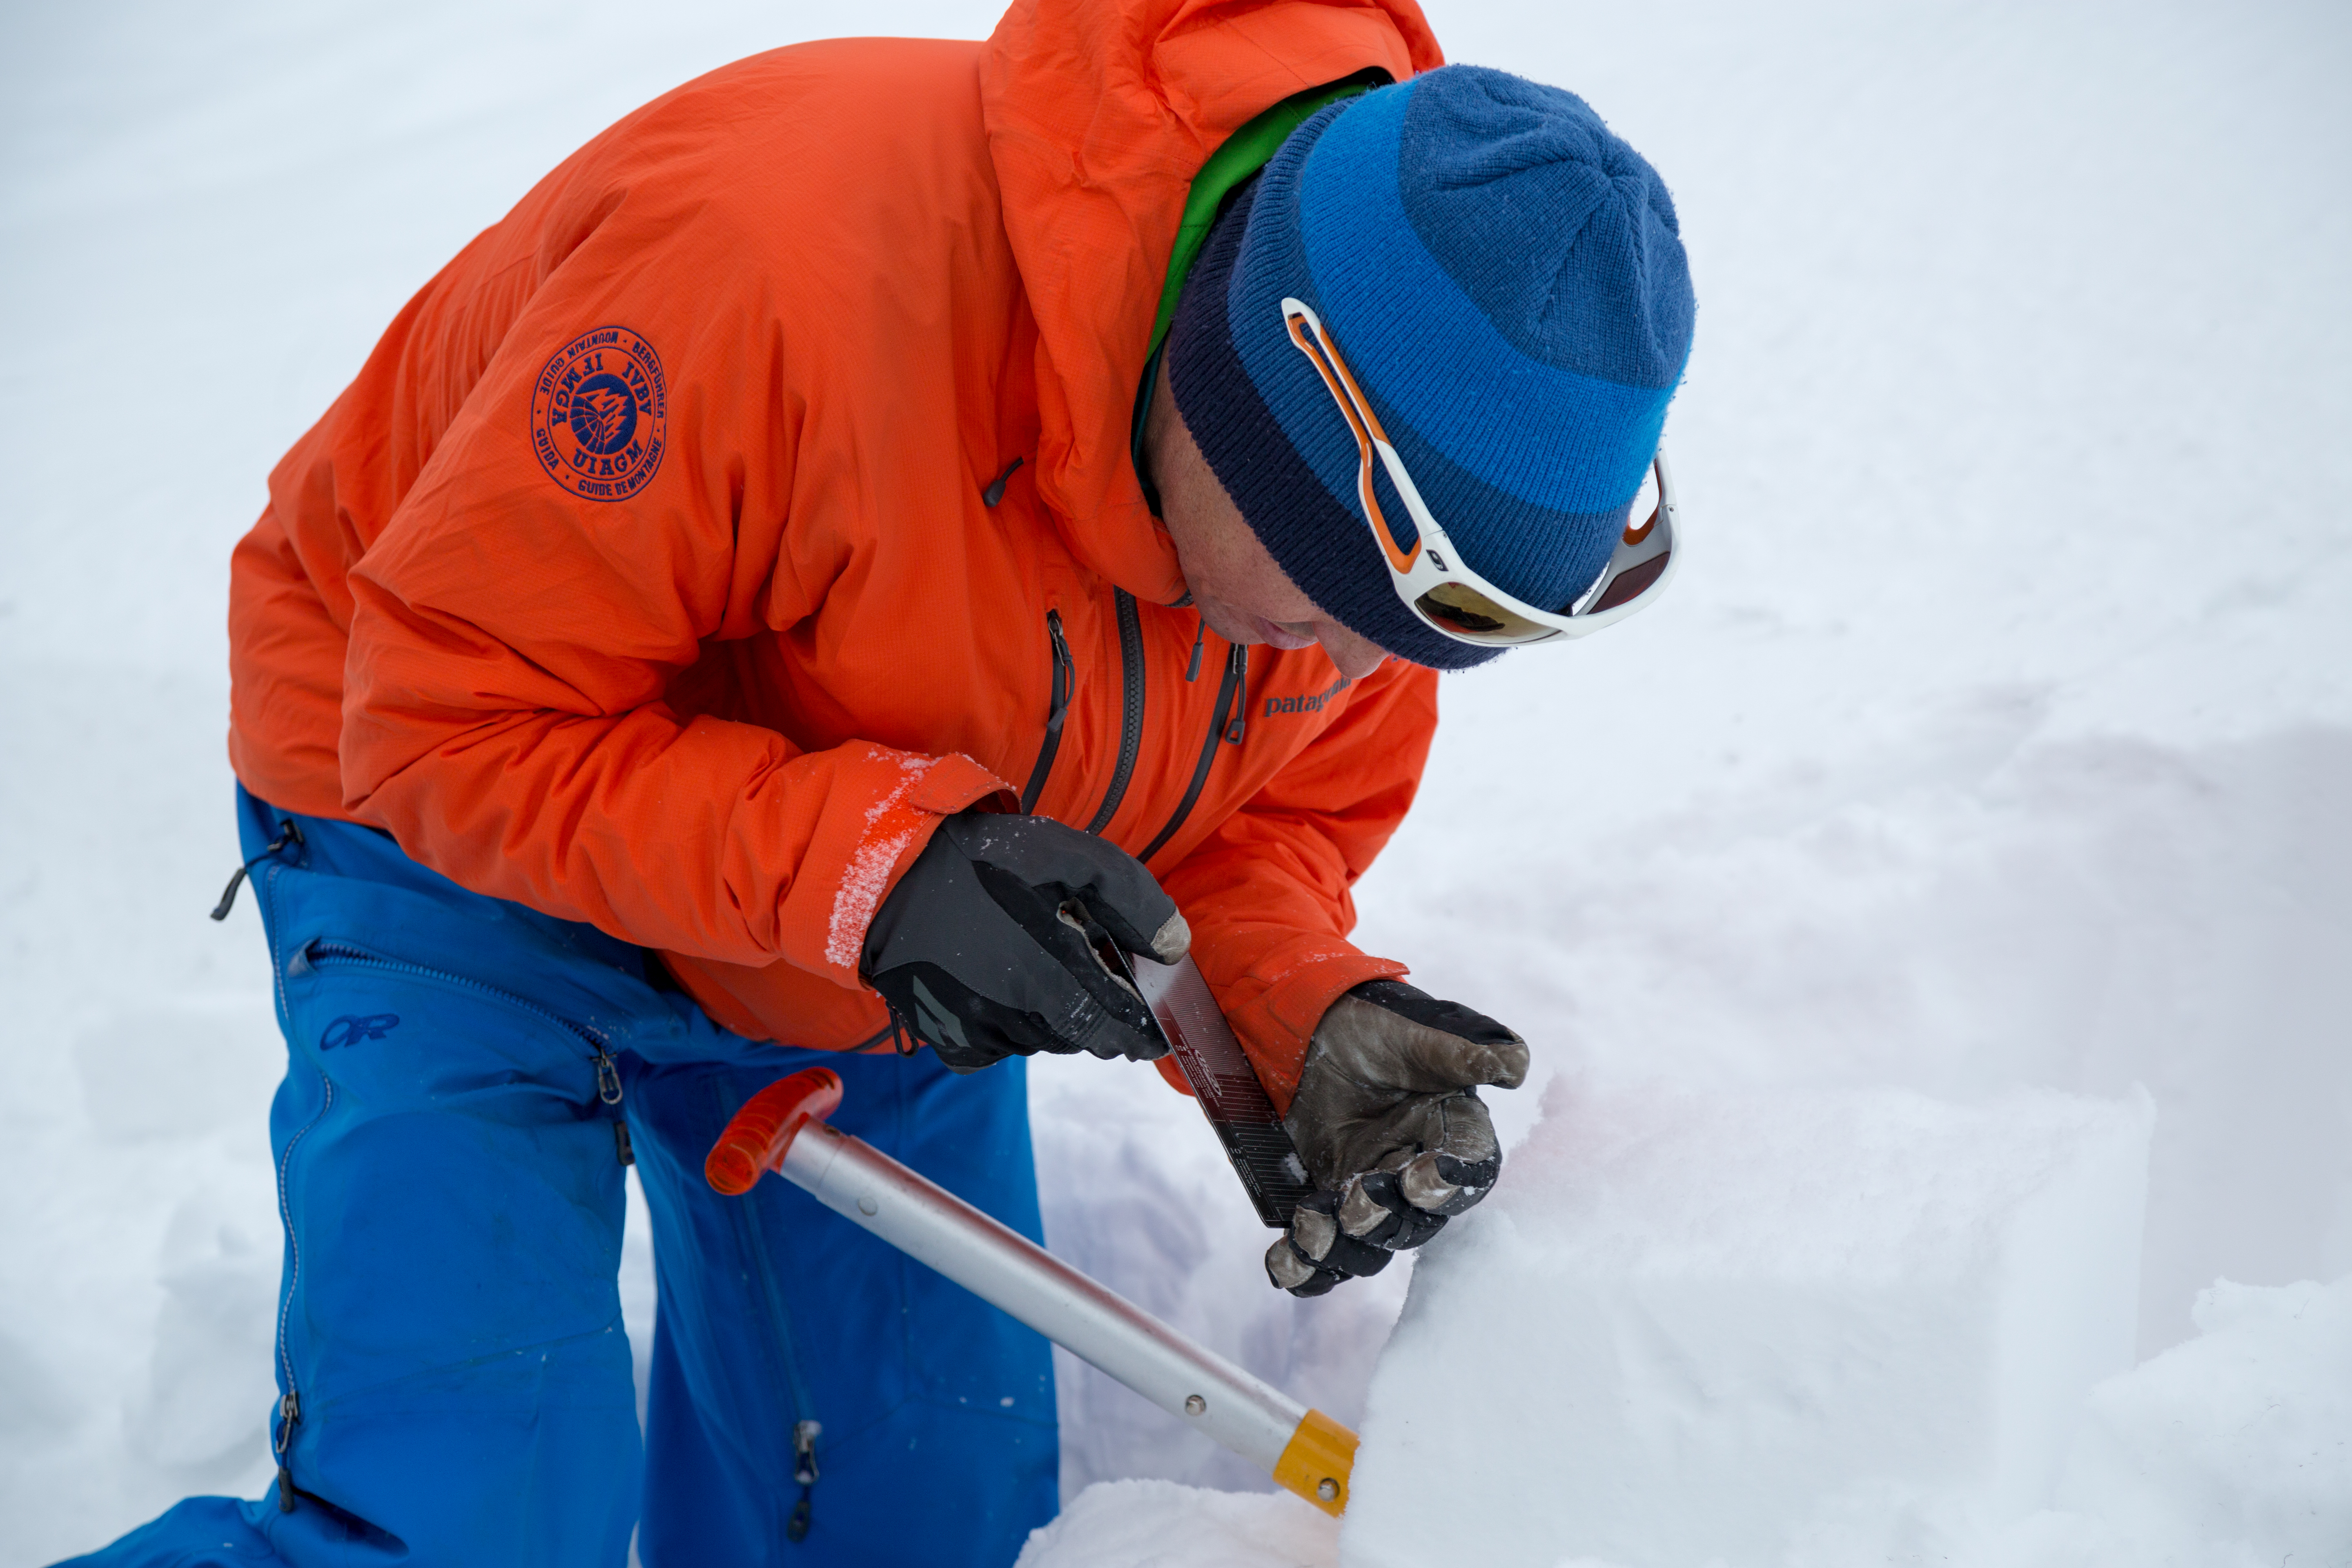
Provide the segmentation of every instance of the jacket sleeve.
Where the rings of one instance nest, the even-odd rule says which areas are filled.
[[[390,831],[412,857],[468,888],[593,925],[634,942],[744,966],[783,961],[851,987],[872,910],[940,817],[1004,788],[969,758],[928,756],[857,742],[806,752],[769,728],[677,712],[664,699],[708,643],[795,626],[869,561],[872,543],[827,496],[856,493],[856,441],[824,436],[827,346],[788,343],[777,322],[775,269],[741,262],[759,237],[731,231],[722,211],[655,172],[626,192],[596,196],[561,258],[521,253],[516,271],[543,270],[421,475],[354,568],[340,759],[345,809]],[[634,405],[608,388],[612,407],[635,407],[635,457],[623,451],[607,498],[559,469],[573,449],[551,450],[551,380],[610,330],[606,370],[635,354]],[[535,226],[540,236],[564,231],[561,210]]]
[[[1392,658],[1350,689],[1346,708],[1241,809],[1162,879],[1193,927],[1195,959],[1278,1108],[1286,1112],[1313,1031],[1334,999],[1355,984],[1408,973],[1402,963],[1361,953],[1346,939],[1356,921],[1350,889],[1396,830],[1416,793],[1436,722],[1436,674]]]

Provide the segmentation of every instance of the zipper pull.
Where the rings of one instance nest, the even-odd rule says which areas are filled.
[[[1234,646],[1229,656],[1229,668],[1233,677],[1239,684],[1237,693],[1238,700],[1234,717],[1223,738],[1227,744],[1240,744],[1245,731],[1245,718],[1248,701],[1246,677],[1248,658],[1246,646]]]
[[[1188,683],[1196,680],[1201,668],[1206,619],[1202,618],[1199,624],[1185,678]]]
[[[793,1475],[794,1480],[804,1488],[811,1486],[819,1479],[814,1440],[823,1434],[821,1424],[814,1420],[800,1420],[795,1423],[792,1432],[795,1462]]]
[[[292,1429],[300,1420],[299,1395],[297,1391],[289,1388],[279,1402],[278,1428],[273,1436],[273,1449],[278,1460],[277,1480],[278,1510],[282,1513],[290,1513],[296,1510],[295,1491],[289,1461]]]
[[[805,1539],[811,1527],[813,1511],[811,1491],[819,1476],[814,1444],[823,1428],[816,1420],[799,1420],[792,1428],[794,1460],[793,1478],[801,1488],[801,1496],[787,1522],[787,1540],[796,1544]]]
[[[600,1042],[594,1060],[599,1101],[607,1107],[618,1107],[623,1100],[623,1090],[615,1061],[608,1049]],[[635,1163],[634,1151],[625,1120],[616,1115],[613,1122],[616,1163],[625,1167]]]
[[[917,1053],[921,1042],[898,1007],[886,997],[885,1004],[890,1020],[892,1042],[898,1056],[910,1057]]]
[[[231,911],[236,894],[247,877],[251,868],[261,860],[275,855],[289,842],[299,846],[305,842],[298,826],[290,817],[283,824],[281,832],[267,845],[262,852],[241,865],[233,875],[217,904],[210,912],[210,920],[224,922]]]
[[[1007,485],[1013,473],[1024,463],[1025,458],[1016,457],[1008,468],[982,489],[982,496],[984,507],[993,509],[1001,502]]]

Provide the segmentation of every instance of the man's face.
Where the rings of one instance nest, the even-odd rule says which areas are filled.
[[[1188,432],[1178,412],[1163,356],[1146,427],[1146,453],[1160,490],[1162,520],[1173,542],[1192,601],[1209,627],[1234,644],[1295,649],[1319,643],[1339,671],[1353,679],[1370,674],[1385,657],[1382,649],[1324,614],[1287,576],[1245,522]]]

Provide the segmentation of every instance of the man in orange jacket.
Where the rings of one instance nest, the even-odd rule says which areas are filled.
[[[1350,889],[1409,806],[1434,724],[1435,672],[1606,626],[1654,598],[1672,566],[1672,506],[1636,508],[1690,344],[1692,300],[1671,201],[1653,171],[1570,94],[1443,61],[1412,1],[1022,0],[984,45],[871,39],[788,47],[712,73],[633,113],[562,164],[407,304],[349,389],[270,476],[270,504],[234,560],[232,760],[291,1061],[271,1120],[287,1233],[271,1499],[193,1499],[86,1562],[588,1563],[648,1562],[1005,1563],[1054,1508],[1054,1403],[1044,1346],[778,1184],[725,1201],[699,1184],[701,1152],[749,1093],[821,1052],[850,1079],[843,1123],[1033,1236],[1038,1226],[1020,1065],[1035,1050],[1151,1058],[1150,1021],[1094,946],[1200,962],[1318,1186],[1266,1258],[1276,1286],[1315,1295],[1422,1242],[1492,1185],[1500,1155],[1475,1087],[1524,1078],[1519,1037],[1349,945]],[[642,1455],[614,1293],[623,1164],[636,1160],[656,1220],[660,1308]]]

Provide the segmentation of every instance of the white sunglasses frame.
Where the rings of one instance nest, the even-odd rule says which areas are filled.
[[[1662,442],[1652,460],[1659,499],[1650,517],[1636,527],[1631,518],[1599,577],[1564,612],[1538,610],[1497,588],[1470,569],[1431,512],[1317,312],[1297,298],[1284,297],[1280,305],[1286,333],[1318,371],[1355,436],[1360,448],[1359,493],[1366,522],[1379,546],[1401,602],[1424,625],[1453,640],[1481,647],[1525,647],[1562,637],[1580,637],[1616,624],[1656,601],[1678,568],[1680,552],[1676,547],[1676,497]],[[1446,624],[1423,608],[1421,600],[1446,584],[1457,584],[1540,629],[1534,635],[1476,633]],[[1372,485],[1371,462],[1374,453],[1416,526],[1413,546],[1400,552],[1385,524]],[[1609,589],[1629,573],[1663,557],[1664,567],[1636,593],[1602,609]]]

